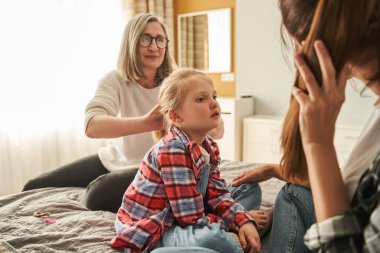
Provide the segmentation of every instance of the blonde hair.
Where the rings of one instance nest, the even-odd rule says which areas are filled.
[[[199,71],[189,68],[182,68],[175,71],[171,74],[165,79],[160,87],[159,96],[159,104],[161,108],[161,112],[164,116],[164,120],[167,130],[171,125],[168,119],[168,113],[170,109],[177,109],[186,92],[190,87],[189,79],[198,76],[202,77],[208,80],[212,84],[212,79],[205,74]],[[154,135],[156,139],[160,139],[163,135],[163,131],[155,131]]]
[[[380,69],[379,59],[380,60],[379,0],[336,0],[332,1],[326,0],[280,0],[279,5],[282,15],[283,25],[288,33],[299,42],[304,41],[304,45],[300,50],[309,66],[313,72],[318,83],[322,86],[322,75],[320,65],[313,46],[314,42],[318,39],[323,40],[329,50],[337,75],[340,73],[347,62],[358,65],[364,64],[370,62],[369,51],[375,51],[378,53],[370,56],[377,58],[378,67],[377,76],[379,75]],[[283,154],[280,166],[280,174],[290,182],[297,184],[305,184],[309,182],[309,179],[306,160],[301,139],[299,121],[299,105],[296,100],[292,96],[289,109],[285,118],[281,137]],[[297,71],[294,85],[305,91],[306,91],[306,86],[298,71]]]
[[[131,19],[127,24],[124,30],[122,41],[119,54],[117,66],[117,70],[121,77],[125,80],[133,81],[137,82],[140,78],[146,78],[146,76],[143,69],[138,51],[138,47],[139,39],[144,30],[148,23],[152,22],[156,22],[160,24],[165,33],[166,38],[169,38],[168,33],[166,28],[162,20],[158,17],[152,14],[148,13],[144,13],[136,16]],[[177,67],[170,53],[168,46],[165,50],[165,54],[164,59],[162,65],[158,69],[156,76],[155,81],[159,84]]]

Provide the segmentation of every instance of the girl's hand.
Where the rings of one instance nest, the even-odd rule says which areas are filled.
[[[263,210],[251,210],[247,212],[255,221],[257,225],[257,230],[259,231],[264,228],[267,224],[269,220],[268,217],[267,212]]]
[[[261,166],[246,172],[234,178],[231,184],[231,185],[235,187],[240,185],[244,183],[258,183],[271,179],[272,177],[276,177],[279,178],[278,168],[278,164],[265,164]]]
[[[163,120],[163,116],[160,110],[160,105],[156,104],[145,116],[144,114],[145,121],[147,126],[151,127],[151,131],[164,129]]]
[[[248,222],[241,226],[238,232],[239,236],[239,240],[241,244],[241,245],[245,252],[254,253],[259,253],[261,249],[260,238],[256,228],[255,227],[252,222]]]
[[[248,211],[248,213],[255,221],[257,225],[257,230],[260,236],[260,237],[266,233],[270,228],[272,223],[273,215],[273,207],[272,209],[266,210],[252,210]]]
[[[333,145],[334,134],[335,130],[335,123],[345,98],[345,89],[348,76],[348,66],[344,67],[338,78],[327,49],[322,41],[316,41],[314,45],[321,68],[323,85],[319,86],[312,72],[305,62],[301,54],[297,53],[295,56],[295,62],[301,76],[305,83],[308,94],[296,87],[292,87],[292,93],[294,97],[300,105],[300,114],[299,118],[302,140],[304,147],[311,144]]]

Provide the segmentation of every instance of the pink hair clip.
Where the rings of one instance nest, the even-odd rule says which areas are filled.
[[[43,218],[43,223],[46,225],[48,225],[56,223],[55,219],[50,216],[52,214],[49,212],[39,211],[35,211],[33,214],[33,216],[41,218]]]

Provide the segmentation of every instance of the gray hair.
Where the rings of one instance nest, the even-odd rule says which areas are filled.
[[[164,31],[167,38],[168,38],[168,33],[166,28],[163,22],[159,17],[149,13],[145,13],[136,16],[131,19],[127,24],[124,30],[122,41],[119,54],[117,66],[117,70],[121,77],[125,80],[133,81],[138,82],[136,81],[142,78],[146,78],[141,62],[140,57],[138,53],[138,47],[139,39],[145,28],[148,23],[153,22],[158,22],[161,26]],[[168,48],[166,48],[165,53],[164,59],[162,65],[158,69],[155,80],[160,85],[164,78],[168,76],[176,67],[176,64],[172,57]]]

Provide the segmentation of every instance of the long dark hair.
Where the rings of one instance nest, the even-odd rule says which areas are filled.
[[[380,57],[379,4],[379,0],[279,0],[279,7],[282,15],[283,27],[289,34],[293,38],[299,43],[304,42],[303,46],[298,48],[303,55],[305,60],[313,72],[318,83],[322,86],[322,76],[319,63],[313,45],[316,40],[320,39],[326,44],[333,62],[337,75],[341,72],[343,68],[348,61],[358,65],[368,62],[368,51],[375,49],[377,53],[378,73],[380,73],[380,66],[379,61]],[[280,174],[290,182],[298,184],[307,184],[309,181],[306,160],[301,140],[299,124],[299,104],[292,96],[289,109],[285,117],[281,138],[281,142],[283,153],[280,166]],[[294,85],[305,91],[306,89],[305,85],[297,70]]]

